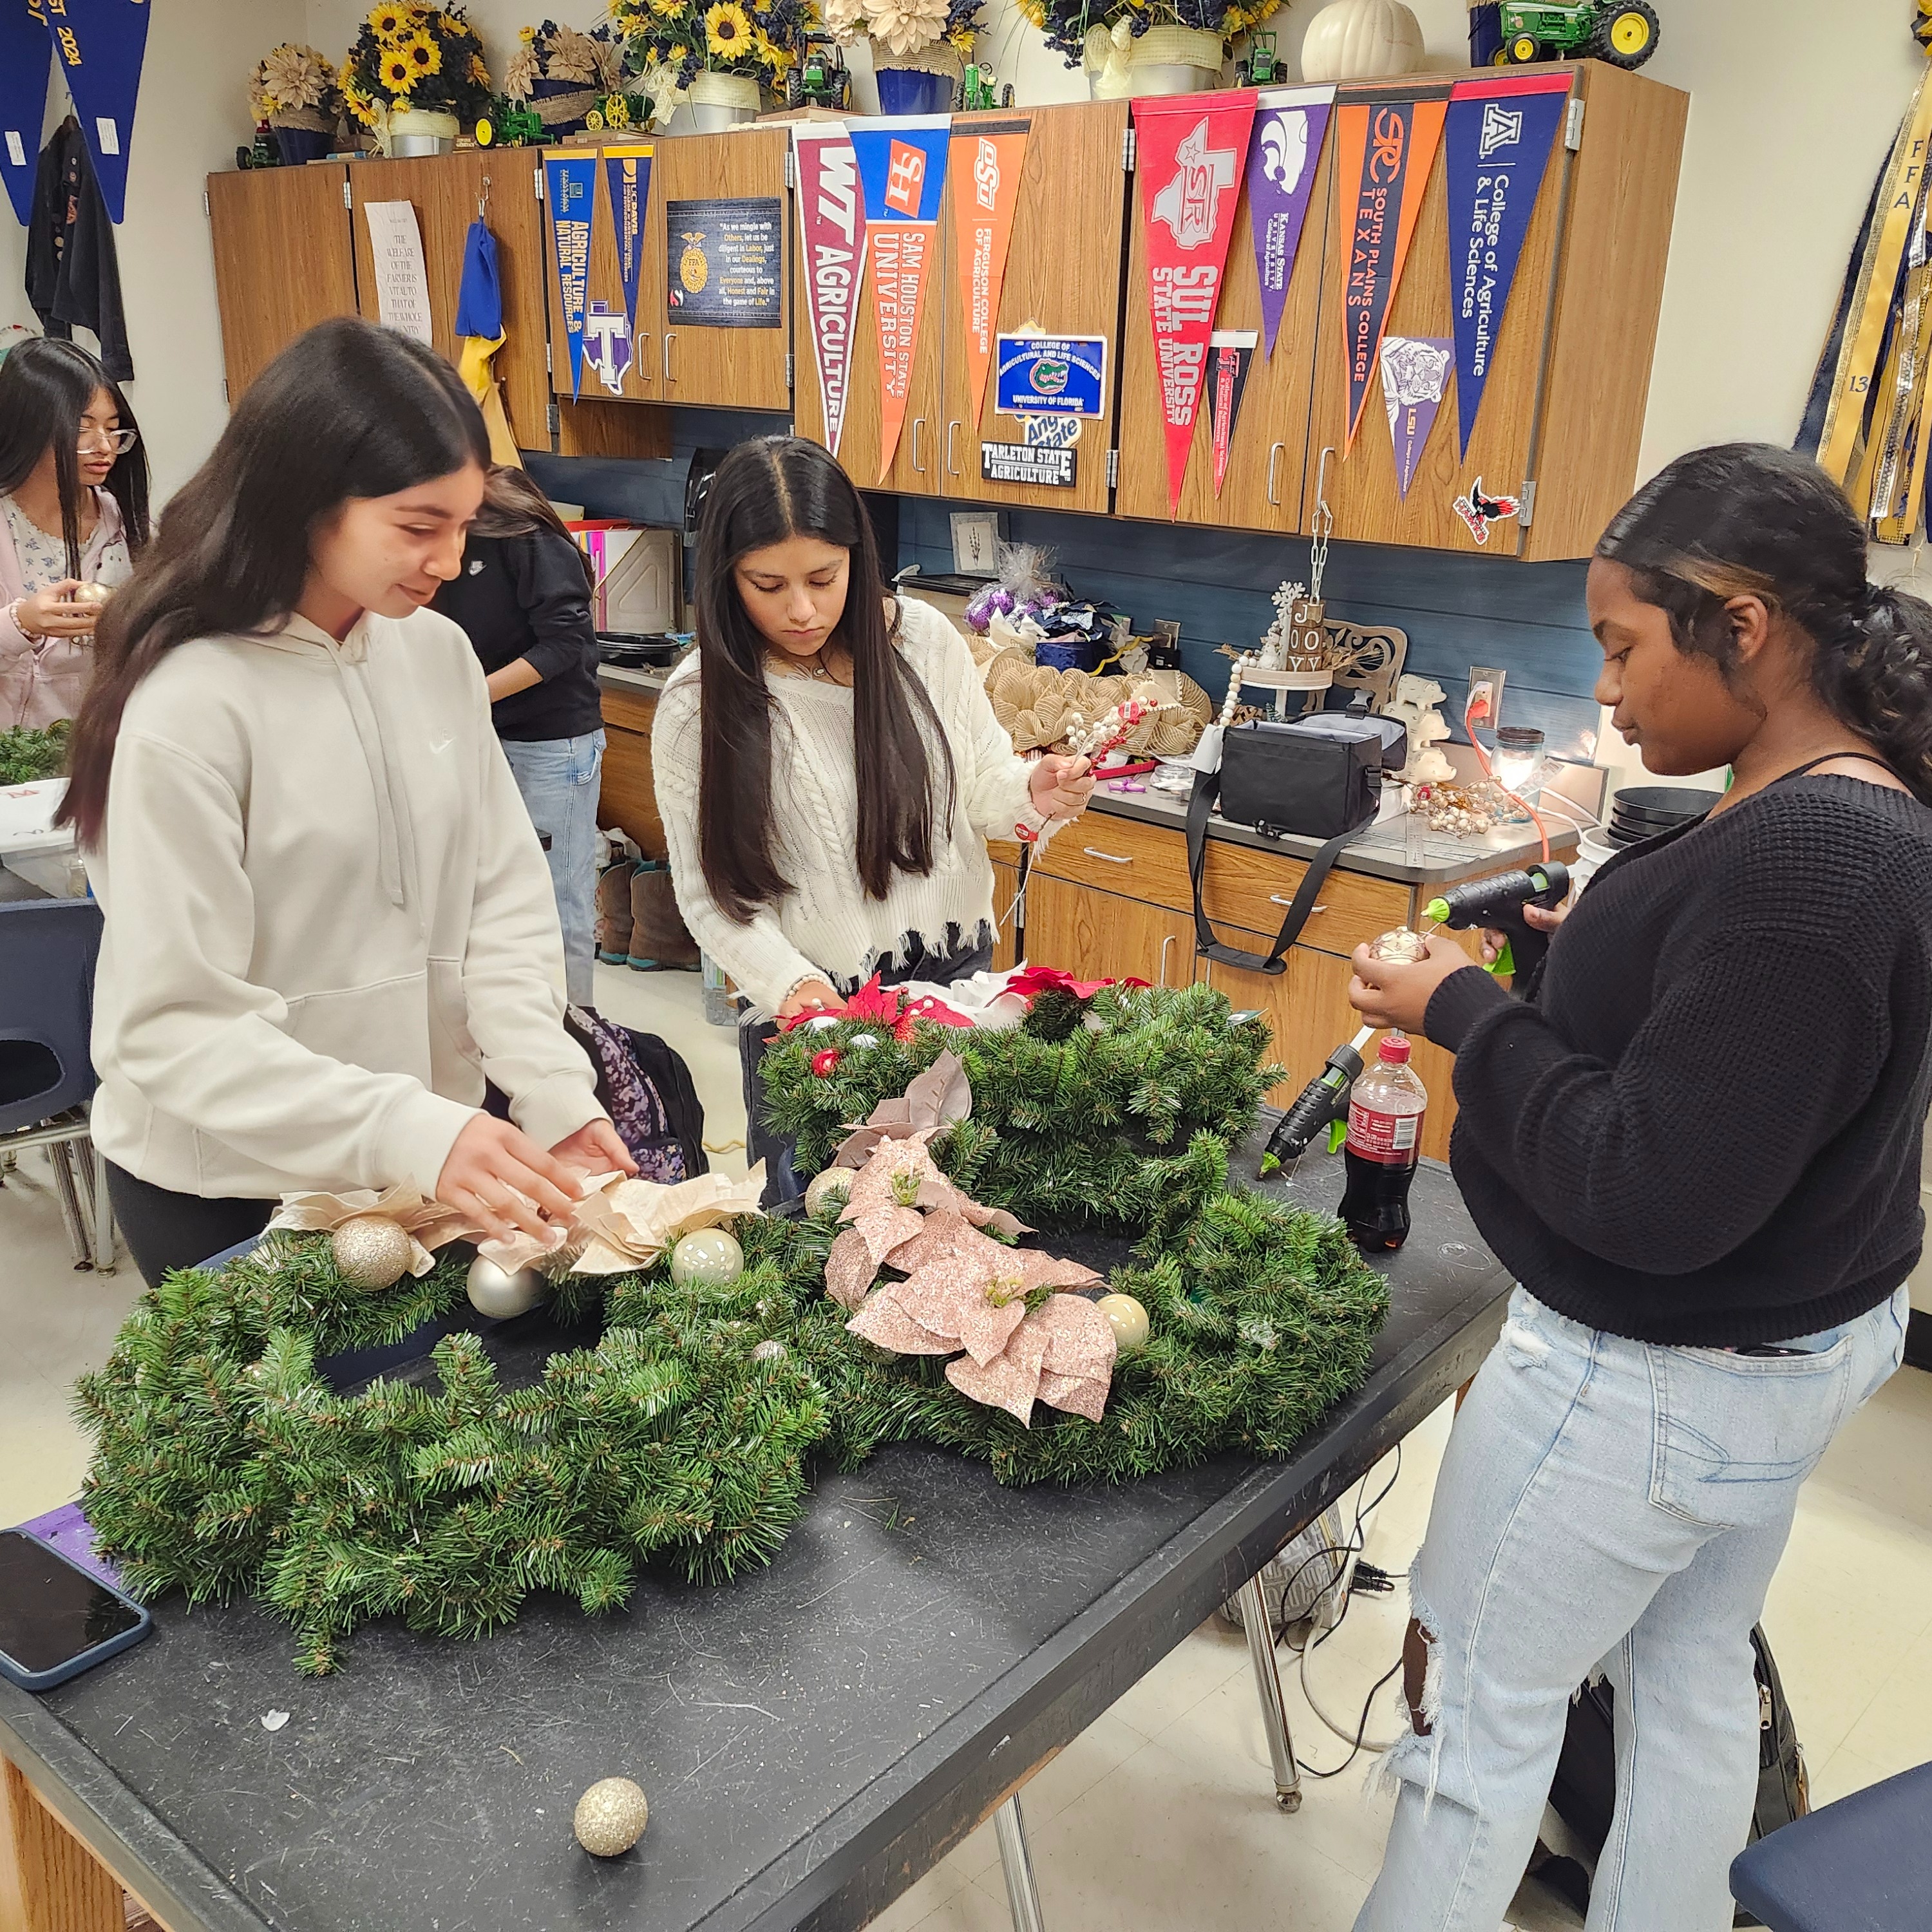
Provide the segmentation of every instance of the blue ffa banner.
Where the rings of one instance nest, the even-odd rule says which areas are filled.
[[[1046,415],[1098,417],[1103,416],[1107,338],[1103,335],[1066,337],[1031,334],[1001,334],[996,338],[996,412],[1019,416]]]
[[[52,62],[46,25],[39,0],[0,0],[0,172],[4,172],[8,195],[20,224],[28,224]]]
[[[1565,116],[1570,83],[1567,74],[1482,80],[1457,84],[1452,92],[1444,131],[1450,223],[1449,250],[1462,456],[1466,458],[1531,218],[1557,133]]]
[[[648,144],[602,149],[617,244],[627,335],[634,330],[643,257],[644,235],[655,146]]]
[[[550,218],[551,243],[570,365],[573,398],[580,394],[589,260],[597,171],[597,153],[592,150],[578,154],[545,156],[546,197]]]
[[[129,154],[151,10],[146,0],[40,0],[92,160],[110,219],[118,224],[124,219]]]

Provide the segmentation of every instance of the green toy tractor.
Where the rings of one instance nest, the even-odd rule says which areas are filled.
[[[475,124],[471,131],[478,147],[537,145],[544,142],[544,128],[537,110],[506,97],[496,97],[490,109]]]
[[[1658,15],[1646,0],[1576,0],[1576,4],[1525,3],[1507,0],[1500,9],[1503,44],[1496,64],[1520,64],[1568,58],[1597,58],[1618,68],[1634,70],[1643,65],[1656,51],[1660,32]]]
[[[1274,33],[1256,31],[1250,32],[1249,53],[1236,64],[1238,86],[1268,86],[1278,84],[1285,76],[1285,64],[1277,50]]]
[[[840,46],[830,36],[807,35],[800,58],[786,80],[786,100],[790,107],[808,106],[844,112],[850,107],[850,81]]]

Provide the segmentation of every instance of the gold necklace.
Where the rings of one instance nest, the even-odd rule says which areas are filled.
[[[779,668],[782,675],[799,676],[813,681],[838,682],[835,674],[824,663],[822,648],[810,661],[794,658],[782,659],[770,652],[766,652],[768,662]]]

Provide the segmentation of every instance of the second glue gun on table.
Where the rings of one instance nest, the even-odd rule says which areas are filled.
[[[1528,905],[1553,910],[1564,901],[1570,888],[1568,867],[1558,862],[1546,861],[1527,868],[1497,874],[1450,889],[1429,902],[1425,915],[1436,926],[1454,930],[1489,927],[1506,934],[1503,950],[1488,970],[1496,974],[1527,976],[1540,964],[1547,950],[1550,934],[1529,925],[1523,914]]]

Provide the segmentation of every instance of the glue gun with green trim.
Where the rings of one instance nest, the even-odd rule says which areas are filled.
[[[1352,1041],[1339,1046],[1330,1054],[1323,1070],[1308,1084],[1277,1124],[1264,1151],[1259,1172],[1264,1176],[1285,1166],[1292,1171],[1304,1152],[1326,1130],[1329,1134],[1331,1153],[1338,1143],[1336,1131],[1345,1127],[1353,1083],[1364,1070],[1364,1052],[1376,1029],[1364,1025]]]
[[[1528,905],[1554,910],[1568,896],[1570,880],[1568,867],[1558,861],[1545,861],[1529,868],[1497,874],[1450,889],[1430,901],[1424,914],[1436,926],[1455,931],[1483,927],[1500,930],[1507,936],[1498,958],[1486,969],[1494,974],[1528,976],[1540,964],[1547,950],[1550,934],[1530,925],[1523,915]]]

